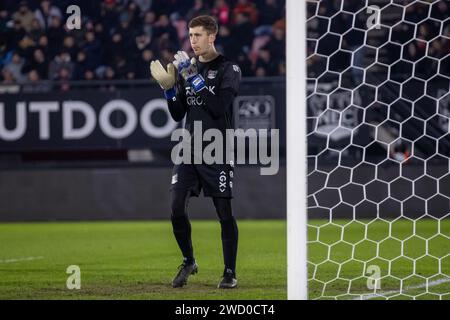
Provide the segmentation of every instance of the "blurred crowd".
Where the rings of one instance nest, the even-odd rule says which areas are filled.
[[[341,9],[341,1],[323,0],[319,2],[309,2],[308,11],[309,20],[308,25],[308,56],[312,57],[308,61],[308,72],[310,77],[316,77],[323,72],[324,64],[315,53],[325,56],[330,56],[342,49],[354,52],[353,66],[362,67],[370,66],[376,61],[388,65],[392,65],[401,59],[408,62],[397,65],[394,71],[397,78],[410,78],[413,69],[411,63],[419,61],[427,56],[435,59],[426,59],[416,65],[416,73],[427,79],[435,75],[439,66],[439,59],[443,59],[450,54],[450,22],[448,18],[450,14],[450,1],[442,1],[426,0],[419,2],[413,2],[409,0],[397,0],[387,6],[382,7],[380,18],[382,26],[368,31],[367,23],[370,18],[371,13],[367,11],[364,1],[356,0],[346,0]],[[329,67],[338,71],[345,70],[350,62],[344,58],[331,60]],[[450,75],[450,65],[449,60],[445,60],[440,66],[441,74]],[[335,35],[342,35],[342,43],[336,36],[330,36],[330,31]],[[316,40],[328,33],[328,37]],[[356,76],[358,83],[363,80]],[[375,67],[370,71],[376,71]]]
[[[243,76],[279,76],[285,74],[285,0],[105,0],[101,1],[83,0],[30,0],[26,1],[2,0],[0,4],[0,83],[3,88],[13,88],[19,84],[24,84],[23,90],[31,92],[46,91],[49,87],[47,80],[57,81],[61,91],[68,90],[70,81],[75,80],[94,80],[149,79],[149,61],[159,59],[164,63],[172,62],[175,51],[182,49],[193,55],[189,44],[187,23],[196,15],[207,14],[215,16],[219,24],[219,32],[216,44],[217,50],[239,64],[242,70]],[[78,5],[81,9],[81,29],[68,30],[66,22],[71,13],[65,13],[69,5]]]

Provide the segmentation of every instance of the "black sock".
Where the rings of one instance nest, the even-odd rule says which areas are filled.
[[[235,277],[236,271],[236,263],[238,243],[238,229],[236,221],[232,213],[231,203],[231,199],[227,198],[222,198],[216,197],[212,199],[221,224],[221,232],[223,255],[225,268],[224,273],[228,273],[231,272]]]
[[[191,225],[187,214],[187,210],[189,199],[189,192],[182,190],[172,190],[171,195],[171,205],[172,213],[171,218],[173,230],[174,235],[184,258],[184,262],[192,265],[195,261],[193,253],[193,248],[191,238]]]
[[[182,252],[185,262],[192,265],[195,261],[193,253],[193,250],[191,238],[191,225],[187,216],[185,215],[181,215],[179,216],[172,216],[171,221],[172,219],[173,232],[179,247]]]
[[[225,268],[224,273],[227,272],[227,273],[231,271],[235,277],[237,251],[238,241],[238,229],[236,221],[234,217],[230,218],[225,220],[220,220],[221,226],[221,233],[222,243],[224,262]]]

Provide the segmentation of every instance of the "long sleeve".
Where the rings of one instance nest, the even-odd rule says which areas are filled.
[[[169,111],[173,119],[177,122],[182,121],[187,111],[186,99],[183,90],[183,88],[178,84],[176,87],[176,93],[174,97],[169,99],[170,98],[167,99]]]

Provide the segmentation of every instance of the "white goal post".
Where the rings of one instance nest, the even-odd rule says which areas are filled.
[[[450,2],[441,0],[286,0],[287,34],[286,66],[287,108],[286,113],[287,247],[287,299],[384,299],[450,299]]]
[[[306,174],[307,170],[306,135],[306,8],[305,2],[297,0],[287,0],[286,5],[287,32],[286,37],[286,62],[287,76],[286,80],[287,96],[286,128],[287,132],[286,148],[287,214],[287,269],[288,299],[299,300],[307,300],[307,229]]]

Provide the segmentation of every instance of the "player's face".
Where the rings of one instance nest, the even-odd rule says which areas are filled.
[[[200,27],[189,28],[189,32],[190,42],[192,48],[196,56],[201,56],[207,54],[211,49],[215,39],[215,35],[209,34],[202,26],[198,26]]]

